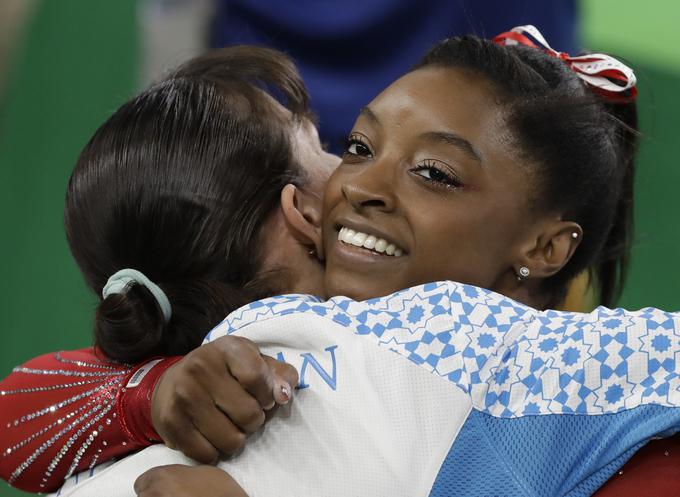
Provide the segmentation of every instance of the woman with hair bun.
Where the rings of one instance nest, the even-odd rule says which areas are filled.
[[[96,132],[78,158],[66,192],[65,225],[68,243],[87,284],[99,300],[93,322],[95,348],[45,355],[27,362],[2,382],[0,398],[2,425],[9,424],[0,454],[0,474],[13,485],[26,490],[41,492],[59,487],[66,475],[162,439],[151,425],[149,396],[143,389],[152,388],[159,376],[184,354],[199,346],[204,336],[230,312],[251,301],[286,291],[321,294],[323,268],[317,257],[316,229],[308,220],[320,218],[322,186],[340,159],[322,150],[308,105],[307,91],[293,63],[283,54],[267,48],[236,46],[197,57],[121,106]],[[295,385],[297,376],[294,370],[267,357],[267,385],[255,385],[257,402],[286,401],[275,387]],[[184,426],[180,446],[202,460],[216,457],[216,449]],[[242,444],[241,428],[256,429],[249,412],[231,412],[238,421],[231,437],[220,435],[219,450],[234,450]],[[254,353],[250,366],[263,365],[253,344],[241,344],[232,351],[238,355]],[[228,393],[238,399],[256,402],[234,383]]]

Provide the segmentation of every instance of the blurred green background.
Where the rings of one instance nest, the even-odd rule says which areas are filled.
[[[38,1],[18,42],[12,64],[6,68],[4,93],[0,102],[0,272],[0,377],[8,374],[13,366],[46,351],[84,347],[90,344],[91,315],[95,300],[87,291],[69,253],[62,227],[63,200],[67,179],[81,148],[99,124],[136,90],[137,48],[136,2],[132,0],[101,1],[61,0]],[[628,285],[620,304],[630,309],[653,305],[669,310],[680,310],[680,232],[676,190],[680,184],[680,50],[674,36],[680,17],[680,3],[669,0],[653,0],[643,3],[630,0],[582,0],[582,44],[588,48],[620,55],[634,66],[639,77],[641,125],[644,136],[638,164],[636,218],[637,226],[633,263]],[[0,484],[0,496],[25,495]]]

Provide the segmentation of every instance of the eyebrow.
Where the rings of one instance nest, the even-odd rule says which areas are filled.
[[[368,106],[364,106],[360,111],[359,115],[364,117],[373,122],[373,123],[377,125],[381,125],[382,123],[381,122],[374,112]]]
[[[421,134],[419,137],[427,141],[437,143],[442,143],[456,147],[477,162],[482,163],[481,156],[469,141],[462,137],[454,133],[437,131],[432,131]],[[360,116],[363,116],[377,125],[381,125],[381,121],[373,111],[367,105],[360,110]]]
[[[469,141],[462,137],[453,133],[436,131],[432,131],[421,134],[419,138],[436,143],[442,143],[456,147],[477,162],[482,163],[481,157]]]

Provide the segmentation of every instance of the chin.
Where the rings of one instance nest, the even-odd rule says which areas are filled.
[[[388,295],[402,288],[391,285],[387,285],[382,282],[371,281],[370,283],[361,281],[351,280],[347,278],[339,277],[326,276],[326,291],[328,298],[339,296],[344,296],[356,301],[362,301]],[[382,283],[377,286],[376,283]]]

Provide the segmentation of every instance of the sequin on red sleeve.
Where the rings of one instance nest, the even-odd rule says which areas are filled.
[[[31,360],[14,370],[0,385],[0,434],[0,476],[15,487],[32,492],[45,492],[58,488],[66,478],[75,472],[94,467],[98,463],[134,450],[138,445],[122,427],[117,410],[117,401],[128,378],[136,370],[132,366],[110,363],[99,358],[94,350],[90,348],[77,351],[47,354]]]

